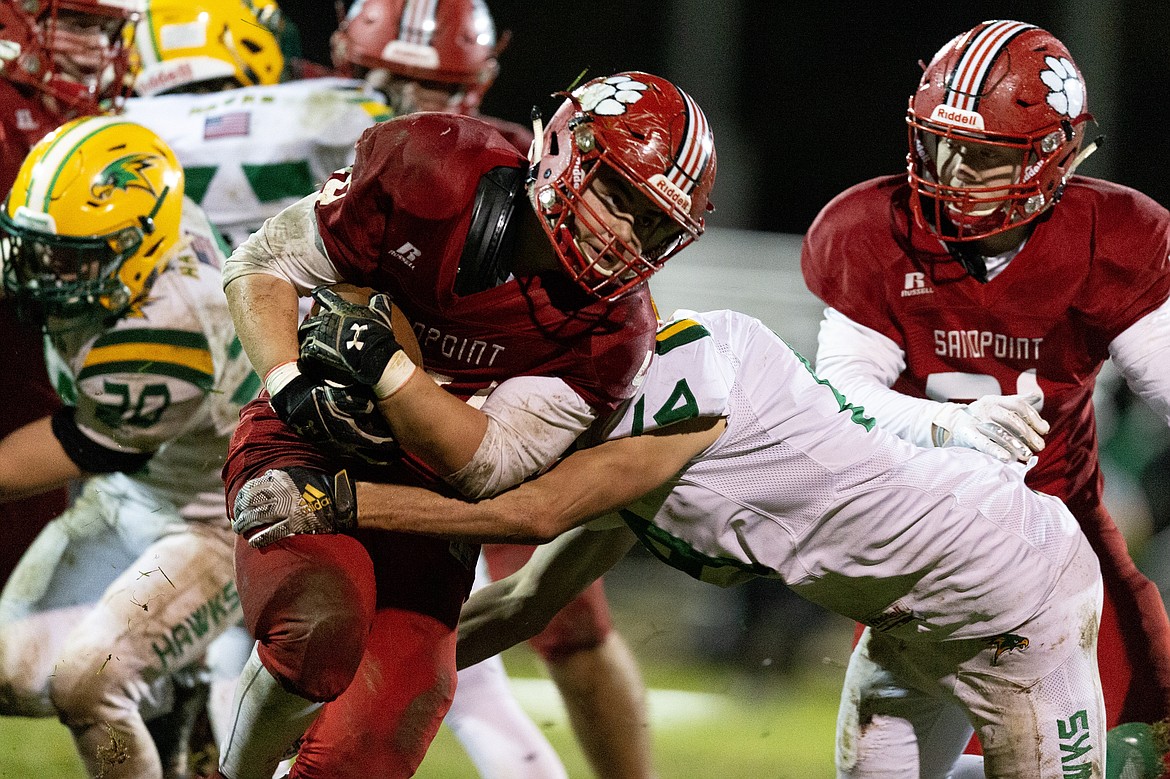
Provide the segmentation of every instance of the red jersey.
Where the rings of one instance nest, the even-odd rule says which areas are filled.
[[[50,383],[44,363],[43,340],[38,329],[17,320],[15,307],[9,299],[0,302],[0,331],[5,333],[4,345],[0,347],[0,355],[10,370],[0,396],[5,412],[0,418],[0,438],[26,424],[51,414],[61,403]],[[11,83],[0,79],[0,202],[7,196],[22,163],[32,146],[60,123],[37,99],[31,99]],[[5,550],[0,553],[0,582],[6,580],[21,555],[48,521],[63,511],[68,505],[66,490],[58,489],[20,501],[5,504],[0,512],[7,528]]]
[[[339,173],[325,185],[317,211],[318,228],[330,260],[346,281],[389,293],[412,322],[427,370],[452,379],[450,390],[464,397],[513,376],[559,376],[599,413],[609,412],[630,396],[632,380],[653,348],[656,321],[645,285],[612,303],[588,296],[560,271],[510,279],[495,287],[461,297],[454,290],[481,178],[496,168],[526,169],[528,162],[505,137],[480,119],[451,114],[417,113],[371,126],[359,140],[351,174]]]
[[[15,180],[22,162],[33,145],[61,123],[54,115],[47,111],[39,99],[31,98],[11,83],[0,79],[0,189],[5,197]]]
[[[506,120],[481,114],[476,117],[489,124],[499,132],[523,155],[527,156],[534,137],[531,128]]]
[[[940,401],[966,402],[986,394],[1042,393],[1042,416],[1052,425],[1037,465],[1026,474],[1029,486],[1081,505],[1100,502],[1100,478],[1092,394],[1096,378],[1111,340],[1170,296],[1170,214],[1153,200],[1132,189],[1083,176],[1071,179],[1059,204],[1040,220],[1023,248],[1001,273],[984,285],[969,277],[938,241],[914,224],[908,205],[909,190],[903,175],[872,179],[843,192],[822,210],[805,237],[801,265],[809,290],[849,318],[894,340],[905,354],[906,367],[892,388],[905,394]]]

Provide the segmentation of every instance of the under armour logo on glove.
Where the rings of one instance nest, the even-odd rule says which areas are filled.
[[[353,333],[353,338],[346,343],[347,348],[359,350],[359,351],[365,346],[364,342],[360,340],[361,335],[364,330],[368,329],[368,325],[353,323],[350,328]]]
[[[328,288],[316,288],[312,294],[320,305],[320,311],[303,322],[298,331],[301,344],[298,365],[302,373],[346,385],[355,383],[371,387],[378,384],[392,358],[401,348],[394,336],[391,320],[391,304],[387,295],[375,294],[367,306],[350,303]]]

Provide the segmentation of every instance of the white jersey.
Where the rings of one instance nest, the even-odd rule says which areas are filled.
[[[995,636],[1018,626],[1036,614],[1077,547],[1080,530],[1059,500],[1026,489],[1022,471],[966,448],[921,449],[882,430],[814,374],[808,363],[760,322],[740,313],[722,311],[709,313],[679,312],[661,330],[648,376],[609,437],[634,434],[694,416],[725,415],[728,427],[714,444],[667,485],[621,513],[624,519],[656,556],[702,580],[727,586],[754,575],[780,577],[798,593],[825,607],[895,636],[941,639]]]
[[[101,446],[118,451],[153,454],[144,468],[132,474],[112,473],[99,477],[113,488],[174,509],[183,520],[227,521],[220,471],[241,406],[255,397],[260,384],[236,337],[219,278],[224,257],[209,222],[196,205],[185,198],[180,240],[154,284],[146,301],[109,326],[75,330],[46,337],[46,357],[53,382],[66,404],[76,407],[75,420],[82,433]]]
[[[232,247],[237,246],[266,220],[305,195],[315,192],[332,173],[352,163],[356,141],[366,128],[391,116],[390,109],[364,91],[360,81],[321,77],[275,85],[248,87],[207,94],[177,94],[127,100],[122,118],[148,126],[172,147],[186,174],[186,192],[225,235]]]

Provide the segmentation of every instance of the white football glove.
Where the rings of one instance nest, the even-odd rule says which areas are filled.
[[[935,446],[960,446],[975,449],[1004,462],[1018,461],[1026,464],[1033,455],[1043,449],[1045,444],[1042,436],[1049,432],[1049,425],[1039,414],[1036,407],[1041,403],[1040,395],[985,396],[967,405],[947,403],[932,421],[932,438]]]

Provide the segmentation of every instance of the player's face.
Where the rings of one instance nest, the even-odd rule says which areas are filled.
[[[654,255],[654,250],[677,238],[680,229],[662,210],[610,168],[603,165],[581,196],[583,208],[579,211],[573,226],[574,237],[588,259],[596,263],[593,267],[601,274],[607,276],[625,271],[631,274],[630,266],[639,264],[641,256]]]
[[[388,104],[400,115],[423,111],[450,112],[459,113],[466,94],[461,85],[435,81],[403,79],[392,75],[386,70],[369,71],[366,78],[369,85],[383,94]]]
[[[934,153],[935,162],[939,184],[969,190],[973,201],[977,201],[963,209],[968,216],[985,216],[995,212],[1006,200],[1011,185],[1018,181],[1021,168],[1022,156],[1020,150],[955,138],[939,138]]]
[[[88,86],[93,86],[98,82],[104,69],[110,61],[122,30],[122,22],[117,19],[60,9],[53,19],[46,21],[47,30],[41,30],[47,39],[46,44],[50,49],[59,73],[73,81]]]

